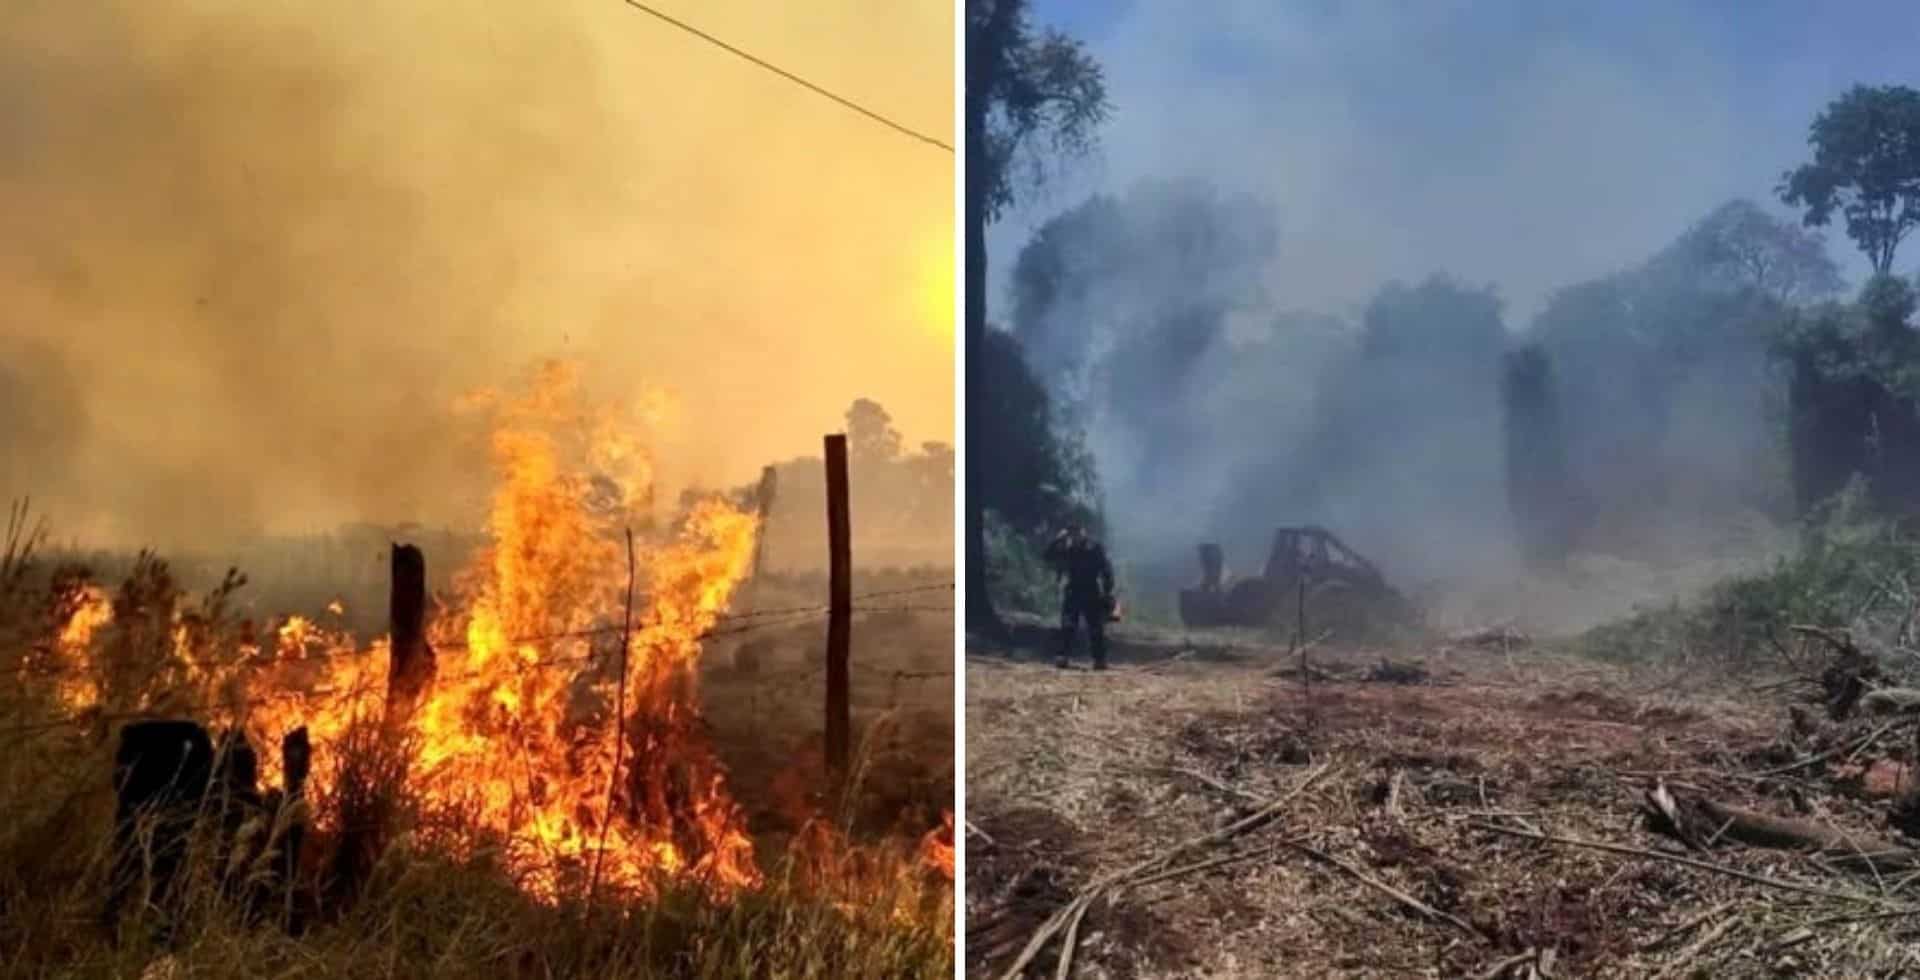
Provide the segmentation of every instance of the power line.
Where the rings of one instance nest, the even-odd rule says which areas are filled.
[[[622,0],[628,5],[724,50],[900,133],[951,153],[955,151],[951,144],[913,129],[822,87],[802,77],[740,49],[708,33],[637,0]]]

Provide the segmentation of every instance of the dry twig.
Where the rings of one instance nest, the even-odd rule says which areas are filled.
[[[1529,832],[1488,823],[1474,822],[1468,825],[1473,828],[1539,842],[1586,848],[1634,857],[1665,861],[1719,874],[1778,889],[1829,899],[1894,908],[1905,908],[1920,914],[1920,907],[1898,906],[1876,896],[1841,892],[1770,877],[1680,855],[1600,841],[1594,841]]]
[[[1470,924],[1450,914],[1437,909],[1402,891],[1369,876],[1365,872],[1348,862],[1302,843],[1289,842],[1288,846],[1318,860],[1343,870],[1363,883],[1392,898],[1427,920],[1447,923],[1478,939],[1486,938]]]
[[[1093,902],[1106,893],[1127,887],[1142,878],[1150,877],[1178,856],[1237,837],[1270,821],[1283,807],[1329,772],[1333,767],[1329,764],[1315,769],[1292,788],[1255,812],[1221,829],[1189,840],[1167,851],[1095,880],[1072,901],[1044,922],[1003,975],[1001,980],[1015,980],[1061,929],[1067,929],[1067,935],[1057,976],[1064,977],[1073,957],[1079,922]]]

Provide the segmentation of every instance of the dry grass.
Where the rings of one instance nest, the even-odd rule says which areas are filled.
[[[1073,976],[1523,977],[1551,957],[1555,976],[1907,975],[1920,966],[1911,942],[1920,907],[1903,882],[1843,875],[1799,854],[1718,848],[1704,860],[1849,896],[1846,900],[1797,894],[1661,859],[1522,839],[1530,831],[1664,852],[1671,846],[1639,826],[1638,796],[1656,778],[1695,787],[1729,803],[1884,835],[1886,808],[1853,770],[1813,768],[1778,778],[1746,779],[1796,751],[1784,740],[1785,706],[1715,674],[1632,669],[1530,650],[1431,649],[1392,658],[1425,669],[1427,684],[1380,683],[1381,653],[1317,650],[1310,694],[1283,648],[1197,651],[1165,633],[1123,637],[1131,658],[1103,675],[980,654],[968,657],[968,974],[999,976],[1044,921],[1096,878],[1171,850],[1299,787],[1309,770],[1332,767],[1263,826],[1199,852],[1181,854],[1172,871],[1095,904],[1080,927]],[[1058,943],[1043,951],[1031,975],[1053,976]]]
[[[779,712],[747,707],[746,690],[783,682],[778,673],[754,678],[721,669],[708,692],[717,746],[739,769],[732,781],[744,804],[762,815],[754,829],[766,886],[722,900],[689,881],[663,881],[653,900],[601,900],[590,912],[577,897],[546,904],[523,893],[484,846],[461,860],[405,833],[383,854],[365,891],[349,906],[324,907],[302,935],[258,923],[219,885],[210,848],[194,852],[171,944],[142,922],[113,940],[101,926],[114,800],[110,784],[113,725],[65,725],[44,678],[23,668],[49,629],[48,566],[32,554],[39,541],[29,523],[0,545],[0,669],[11,681],[0,694],[0,977],[721,977],[951,976],[953,968],[953,886],[923,864],[919,836],[939,815],[923,811],[951,797],[951,746],[950,675],[898,694],[899,680],[865,676],[861,718],[872,723],[854,790],[838,821],[796,829],[782,820],[775,775],[806,783],[804,766],[777,767],[779,747],[806,742],[796,733],[819,725],[815,698]],[[144,663],[135,624],[117,620],[97,642],[130,645],[122,662]],[[910,640],[943,627],[914,621],[895,624],[892,640]],[[156,587],[152,573],[115,558],[135,590]],[[324,834],[306,869],[314,877],[326,867]],[[804,655],[776,642],[773,660],[803,662]],[[189,615],[224,616],[212,600],[188,608]],[[397,801],[402,827],[415,820],[403,793]],[[315,800],[322,825],[331,824],[326,810],[340,799]],[[310,589],[316,602],[338,593],[329,583]],[[435,825],[435,841],[461,829]],[[952,623],[936,611],[916,616]],[[302,885],[320,894],[316,876]],[[892,661],[872,650],[868,662]]]

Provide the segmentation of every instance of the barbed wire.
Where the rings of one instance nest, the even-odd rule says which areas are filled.
[[[118,712],[84,711],[57,719],[0,728],[0,736],[20,735],[63,728],[184,714],[194,715],[227,712],[245,716],[251,709],[280,701],[297,701],[305,705],[325,705],[355,697],[371,697],[378,693],[360,685],[336,690],[272,691],[248,697]],[[713,626],[687,639],[691,642],[792,626],[832,611],[829,605],[758,611],[715,618],[724,621],[752,620],[731,626]],[[532,671],[604,664],[612,651],[597,651],[578,656],[514,662],[513,671],[523,676]],[[506,640],[503,645],[516,647],[623,632],[617,626]],[[953,612],[954,606],[903,605],[855,608],[855,613],[918,612]],[[343,648],[279,662],[292,665],[320,662],[337,657],[371,654],[371,649]],[[952,589],[953,583],[871,592],[855,598],[877,598]],[[459,674],[435,676],[434,683],[456,684],[491,676],[495,669],[475,669]],[[664,628],[661,623],[632,632],[635,640]],[[469,644],[434,644],[435,651],[469,649]],[[65,670],[48,671],[45,677],[85,671],[65,664]],[[896,680],[913,675],[896,670],[892,675]],[[926,672],[926,676],[944,676],[953,672]]]
[[[829,613],[831,605],[817,604],[745,612],[716,614],[712,620],[717,623],[779,619],[786,620],[778,625],[794,625],[793,617],[812,617]],[[502,646],[515,647],[625,633],[622,625],[610,625],[505,638],[499,641]],[[952,590],[954,583],[950,581],[931,585],[874,591],[853,596],[853,601]],[[925,612],[954,611],[953,606],[899,605],[880,607],[864,607],[855,605],[854,614],[867,614],[908,611]],[[358,656],[369,651],[356,647],[338,647],[303,654],[296,660],[306,662],[332,658]],[[471,641],[443,640],[430,644],[437,650],[469,650],[472,646]],[[636,638],[658,633],[669,628],[667,624],[656,621],[631,631]],[[40,665],[50,676],[73,669],[67,666]],[[710,630],[694,637],[696,641],[729,633]]]

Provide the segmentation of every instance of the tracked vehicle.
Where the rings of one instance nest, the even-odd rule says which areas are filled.
[[[1384,627],[1418,625],[1418,609],[1389,584],[1377,568],[1324,528],[1313,526],[1277,528],[1262,575],[1226,582],[1223,551],[1217,543],[1202,543],[1198,548],[1202,577],[1198,586],[1179,592],[1179,613],[1184,624],[1193,628],[1218,627],[1264,628],[1290,625],[1304,612],[1306,632],[1316,637],[1329,629],[1338,640],[1372,636]]]

